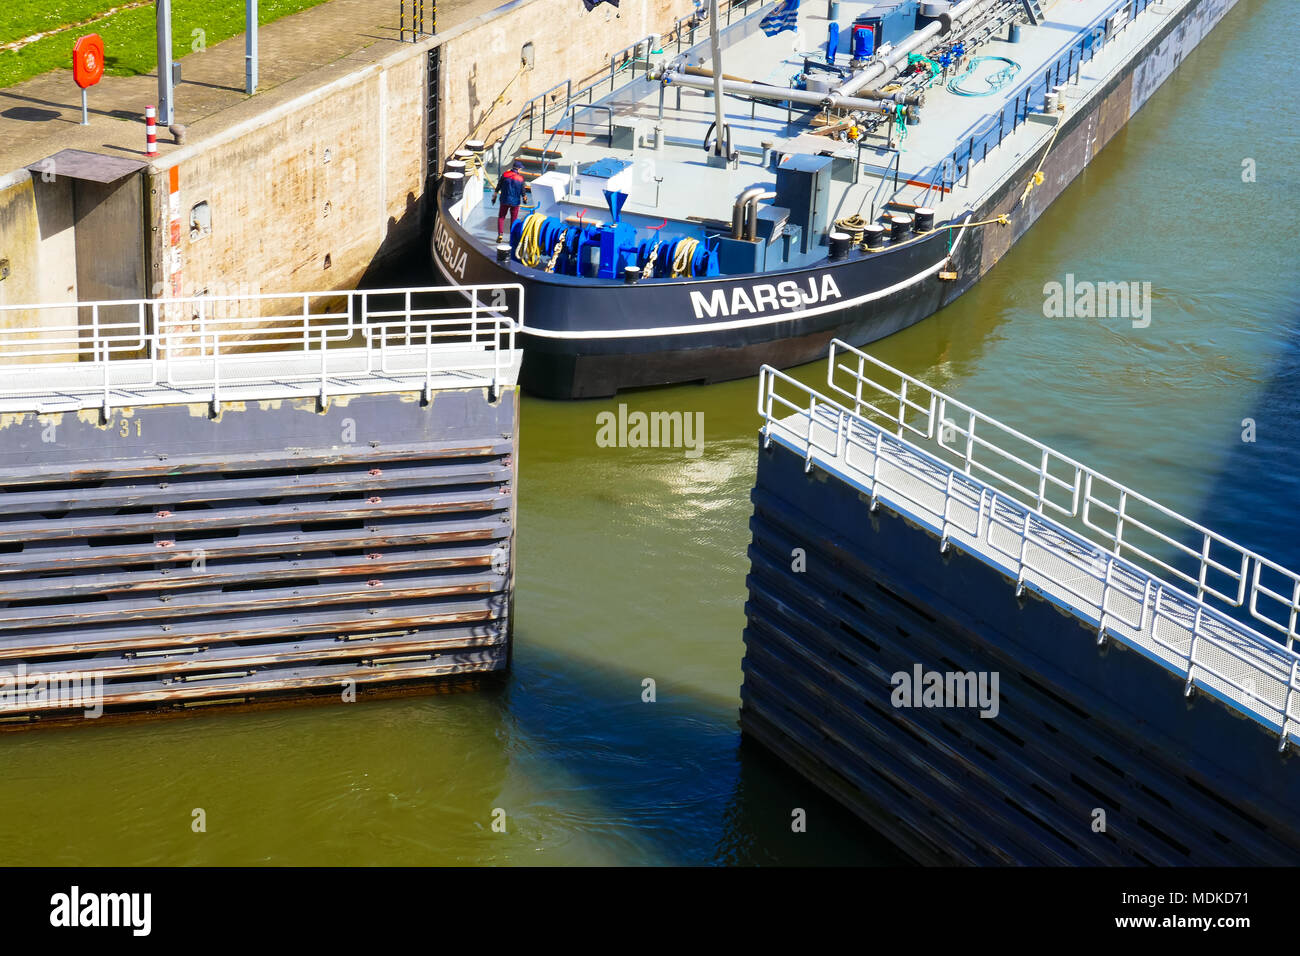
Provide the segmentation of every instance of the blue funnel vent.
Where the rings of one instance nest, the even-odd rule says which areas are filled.
[[[628,197],[626,193],[620,191],[602,190],[603,194],[611,211],[612,217],[612,221],[617,224],[620,220],[620,213]]]

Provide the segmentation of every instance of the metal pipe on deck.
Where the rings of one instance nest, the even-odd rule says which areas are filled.
[[[859,98],[868,99],[873,99],[911,106],[919,107],[925,104],[925,92],[907,93],[902,91],[884,92],[880,90],[864,90]]]
[[[765,192],[764,187],[748,187],[738,196],[733,207],[733,212],[731,238],[736,239],[744,238],[746,231],[750,203]]]
[[[861,99],[877,99],[912,106],[924,106],[925,97],[923,92],[911,93],[906,93],[902,91],[884,92],[877,90],[862,91]],[[713,71],[705,67],[686,66],[679,68],[681,72],[693,77],[699,77],[712,79],[714,75]],[[723,80],[765,87],[772,90],[784,90],[784,88],[758,83],[740,76],[724,73]]]
[[[779,101],[789,101],[827,108],[858,110],[886,114],[892,112],[895,105],[892,100],[865,99],[846,96],[728,80],[716,77],[712,80],[692,77],[678,72],[665,72],[662,77],[663,82],[687,88],[710,90],[720,85],[724,92]]]
[[[746,204],[745,231],[745,239],[752,242],[757,240],[757,228],[758,204],[763,201],[776,198],[776,192],[760,190],[751,197]]]
[[[682,68],[682,72],[692,76],[701,77],[712,79],[714,76],[714,71],[706,67],[698,66],[686,66]],[[723,73],[722,76],[724,80],[728,80],[742,82],[749,82],[745,78]]]
[[[876,81],[892,70],[896,72],[906,61],[908,54],[917,51],[934,38],[948,34],[963,19],[980,14],[1003,0],[965,0],[891,50],[888,54],[868,65],[836,88],[833,92],[840,96],[852,96],[868,84]]]

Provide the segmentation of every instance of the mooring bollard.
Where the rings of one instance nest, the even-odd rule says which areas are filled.
[[[151,105],[146,107],[146,126],[147,146],[145,154],[146,158],[154,158],[159,156],[156,139],[156,111],[154,106]]]

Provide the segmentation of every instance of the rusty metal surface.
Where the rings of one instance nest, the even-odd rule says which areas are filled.
[[[52,512],[0,522],[0,544],[73,539],[91,539],[149,533],[161,535],[252,526],[296,524],[354,519],[369,520],[385,517],[494,511],[506,506],[509,498],[507,486],[498,485],[476,489],[428,494],[371,496],[357,495],[341,501],[292,502],[282,506],[239,502],[230,507],[203,507],[203,503],[179,501],[173,508],[164,507],[133,514],[104,514],[100,511],[71,512],[62,517]]]
[[[107,464],[86,463],[74,460],[65,465],[46,463],[64,459],[61,449],[47,449],[39,455],[41,437],[52,423],[58,431],[60,415],[25,414],[8,418],[0,415],[0,431],[13,428],[27,431],[5,437],[15,445],[5,451],[28,452],[32,458],[27,464],[9,468],[10,461],[0,461],[0,483],[6,492],[24,485],[40,485],[55,482],[95,482],[115,479],[212,473],[224,467],[229,456],[219,454],[179,456],[174,453],[154,452],[142,460],[122,457]],[[282,451],[246,453],[239,458],[246,468],[291,469],[369,462],[374,458],[374,449],[329,448],[325,449],[291,448]],[[415,446],[385,446],[384,460],[391,463],[432,458],[441,459],[510,455],[511,441],[498,439],[477,444],[458,442],[432,442]],[[134,422],[133,416],[114,419],[105,427],[92,426],[102,440],[117,443],[120,433],[123,421]],[[83,438],[94,433],[81,429]]]
[[[362,548],[369,551],[441,544],[448,545],[509,537],[510,527],[504,517],[496,524],[472,518],[461,520],[443,518],[437,521],[402,519],[381,523],[370,523],[345,531],[319,531],[315,534],[278,530],[260,533],[242,529],[230,538],[205,538],[202,546],[208,561],[236,557]],[[82,567],[96,567],[103,564],[102,554],[83,545],[48,542],[6,552],[0,547],[0,583],[4,582],[4,575],[55,571],[69,574]],[[192,562],[194,553],[185,549],[189,542],[164,539],[132,543],[115,543],[115,555],[120,566],[150,563],[161,569],[168,562]]]
[[[75,678],[100,684],[97,700],[108,714],[136,713],[305,695],[342,698],[348,687],[403,687],[502,671],[509,665],[517,395],[511,388],[494,399],[482,388],[437,393],[429,404],[401,395],[358,396],[321,411],[310,403],[272,402],[225,408],[219,420],[176,406],[121,409],[106,424],[89,416],[13,415],[0,424],[0,722],[18,725],[70,715],[69,701],[33,692]]]
[[[499,484],[509,479],[509,467],[495,460],[450,465],[442,463],[412,465],[405,462],[376,467],[373,462],[361,462],[349,469],[305,470],[268,477],[212,475],[176,480],[170,477],[150,483],[105,482],[96,487],[24,491],[16,489],[0,496],[0,518],[29,512],[34,508],[90,508],[97,502],[113,508],[192,501],[212,502],[253,498],[297,496],[463,484]]]

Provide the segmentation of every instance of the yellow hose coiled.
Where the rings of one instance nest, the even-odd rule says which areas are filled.
[[[516,258],[523,264],[529,267],[535,267],[540,260],[541,254],[539,243],[540,229],[545,218],[541,213],[533,213],[525,219],[520,239],[515,251]]]
[[[698,240],[691,238],[680,240],[676,247],[671,273],[671,277],[693,276],[693,259],[699,244]]]

